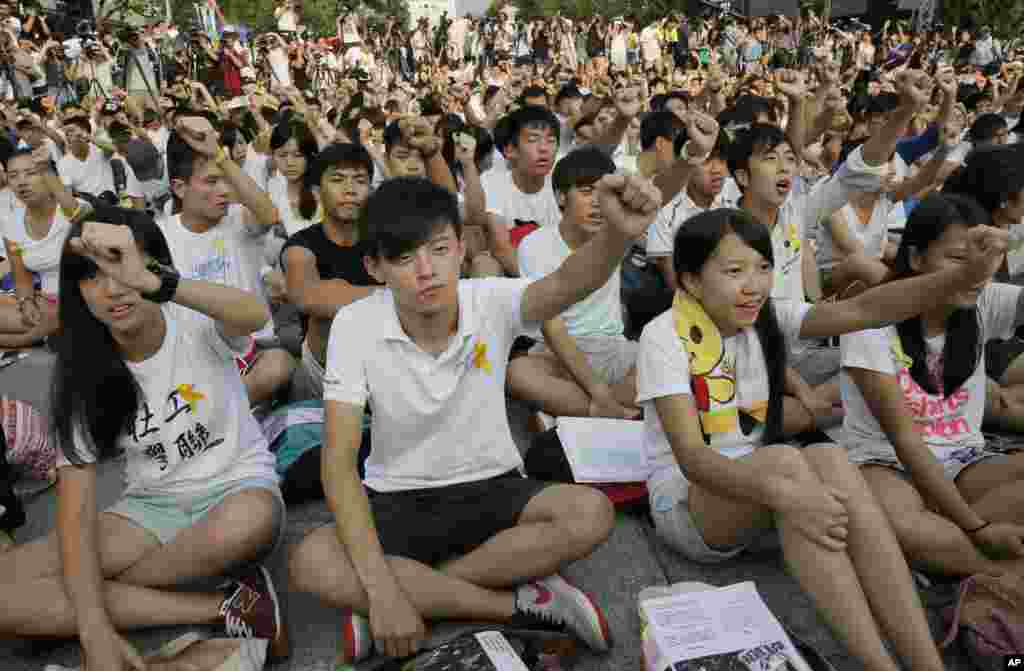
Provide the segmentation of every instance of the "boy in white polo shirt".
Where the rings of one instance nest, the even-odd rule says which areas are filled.
[[[369,199],[359,220],[368,272],[388,288],[339,310],[331,327],[324,387],[325,414],[324,489],[336,523],[311,533],[296,550],[290,561],[293,585],[351,613],[343,622],[344,657],[351,661],[367,657],[375,643],[379,652],[401,658],[414,652],[424,636],[424,619],[482,620],[571,631],[596,650],[607,650],[611,643],[606,621],[588,596],[556,575],[561,565],[588,555],[611,531],[615,513],[604,495],[587,487],[543,483],[520,476],[522,461],[509,430],[505,398],[506,364],[514,339],[558,315],[606,283],[634,238],[646,230],[661,203],[659,191],[641,179],[608,174],[596,184],[606,226],[552,273],[536,281],[500,278],[458,280],[464,254],[458,205],[453,194],[422,179],[401,178],[385,182]],[[367,404],[372,408],[372,447],[363,484],[356,473],[362,420]]]

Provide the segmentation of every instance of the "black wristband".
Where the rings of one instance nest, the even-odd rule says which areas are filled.
[[[986,528],[993,523],[990,521],[986,521],[981,525],[973,529],[964,531],[968,535],[972,535]]]
[[[173,299],[178,287],[180,280],[180,274],[172,268],[155,262],[146,267],[157,276],[161,279],[161,284],[158,290],[150,293],[141,293],[142,298],[155,303],[166,303]]]

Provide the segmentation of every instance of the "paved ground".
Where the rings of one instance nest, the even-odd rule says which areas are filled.
[[[636,596],[643,587],[683,581],[701,581],[719,586],[753,579],[768,605],[793,632],[816,645],[840,671],[851,671],[858,667],[820,622],[809,600],[785,572],[777,553],[743,558],[723,566],[707,567],[688,562],[666,548],[657,538],[647,521],[621,515],[611,539],[591,556],[566,569],[565,576],[592,593],[605,609],[617,644],[611,654],[601,657],[584,655],[576,667],[579,671],[622,671],[640,669],[640,651]],[[332,671],[339,639],[338,616],[309,596],[288,592],[284,567],[287,550],[313,529],[331,519],[323,502],[290,508],[286,542],[268,563],[285,601],[293,647],[292,659],[272,667],[280,671]],[[0,671],[40,670],[47,663],[77,664],[79,652],[75,643],[47,644],[0,641]],[[36,402],[45,411],[45,391],[49,365],[48,357],[39,353],[0,372],[0,393]],[[19,540],[24,541],[39,536],[52,527],[55,509],[52,494],[45,494],[28,505],[29,526],[19,531]],[[151,650],[185,629],[163,629],[132,634],[141,650]],[[102,471],[101,506],[116,499],[120,491],[119,472],[109,465]],[[513,430],[522,450],[526,447],[523,410],[514,405],[509,409]]]

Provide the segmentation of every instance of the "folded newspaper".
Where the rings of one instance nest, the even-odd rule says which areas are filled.
[[[719,588],[699,583],[682,583],[670,587],[643,591],[640,596],[640,610],[645,671],[812,671],[795,647],[791,639],[760,597],[752,581]]]
[[[451,669],[462,671],[529,671],[521,657],[520,653],[504,635],[496,631],[486,631],[456,639],[434,650],[418,655],[412,663],[402,667],[411,671],[447,671]]]

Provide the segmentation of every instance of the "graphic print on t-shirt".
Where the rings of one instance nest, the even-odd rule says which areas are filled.
[[[905,354],[897,332],[893,331],[891,349],[894,363],[898,368],[897,378],[904,397],[905,403],[917,430],[927,437],[953,438],[970,433],[971,428],[964,414],[970,394],[966,386],[962,386],[948,396],[944,396],[943,369],[943,354],[941,350],[927,353],[926,365],[931,382],[939,392],[935,395],[930,394],[914,381],[910,373],[913,362],[911,358]]]
[[[169,463],[168,448],[176,451],[181,462],[192,459],[223,443],[223,437],[213,437],[208,427],[197,415],[201,404],[208,402],[207,397],[191,383],[176,384],[167,396],[161,413],[154,413],[148,401],[143,401],[130,430],[131,438],[137,447],[163,471],[167,470]],[[177,435],[167,446],[159,437],[163,433],[160,424],[171,432],[167,435]],[[147,437],[155,434],[157,436],[147,441]]]
[[[226,244],[224,238],[219,238],[214,241],[214,251],[212,255],[194,261],[191,268],[184,275],[191,279],[224,284],[228,284],[227,280],[232,269],[231,257],[226,252]]]

